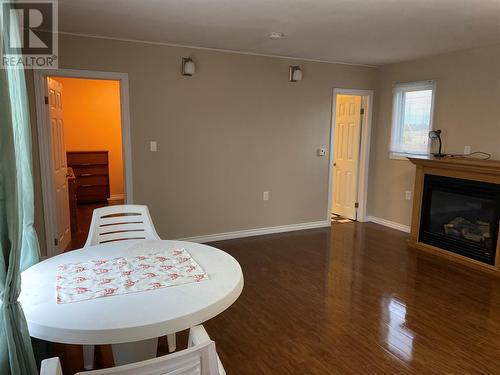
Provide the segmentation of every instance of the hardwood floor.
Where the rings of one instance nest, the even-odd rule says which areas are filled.
[[[204,325],[216,343],[219,354],[229,374],[500,374],[500,279],[409,250],[406,245],[407,235],[375,224],[346,223],[333,225],[332,230],[322,229],[221,242],[212,244],[232,254],[241,263],[245,277],[245,288],[239,300],[228,310]]]
[[[211,244],[233,255],[241,264],[246,279],[243,293],[233,306],[204,325],[217,346],[217,350],[229,375],[290,374],[500,374],[500,279],[447,261],[407,249],[406,234],[373,223],[352,223],[333,224],[332,229],[328,228],[224,241]],[[165,342],[159,348],[161,353],[165,353]],[[184,334],[179,334],[179,341],[184,341]]]

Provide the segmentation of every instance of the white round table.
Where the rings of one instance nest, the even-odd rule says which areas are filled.
[[[222,251],[212,247],[200,244],[180,241],[151,241],[150,240],[115,242],[76,250],[50,258],[31,267],[22,273],[22,290],[19,298],[26,318],[31,336],[48,341],[61,343],[90,345],[127,343],[150,339],[187,329],[203,322],[219,314],[233,304],[241,293],[243,286],[243,277],[241,267],[233,257]],[[151,290],[62,304],[57,304],[55,285],[58,265],[93,260],[152,253],[173,248],[185,248],[209,276],[209,280]]]

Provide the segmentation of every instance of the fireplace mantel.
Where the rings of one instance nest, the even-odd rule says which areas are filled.
[[[421,157],[417,158],[408,158],[412,163],[418,166],[444,169],[449,170],[458,170],[471,172],[475,172],[500,176],[500,160],[484,160],[462,157],[446,157],[442,158],[430,157]]]
[[[483,160],[461,157],[446,157],[442,158],[428,157],[420,158],[408,158],[416,167],[415,183],[412,216],[411,230],[409,242],[409,246],[436,255],[471,266],[475,268],[491,272],[500,275],[500,238],[497,239],[496,250],[495,264],[490,265],[444,249],[421,242],[419,239],[424,190],[424,183],[425,175],[434,175],[496,184],[500,184],[500,160]]]

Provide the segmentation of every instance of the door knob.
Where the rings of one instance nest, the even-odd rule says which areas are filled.
[[[334,168],[336,165],[336,163],[333,163]]]

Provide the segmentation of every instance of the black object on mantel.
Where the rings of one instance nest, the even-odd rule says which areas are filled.
[[[447,156],[447,155],[441,152],[442,150],[442,144],[441,137],[440,135],[442,131],[440,130],[429,131],[429,138],[432,139],[437,139],[439,142],[439,146],[438,153],[433,153],[431,154],[435,157],[441,158]]]

